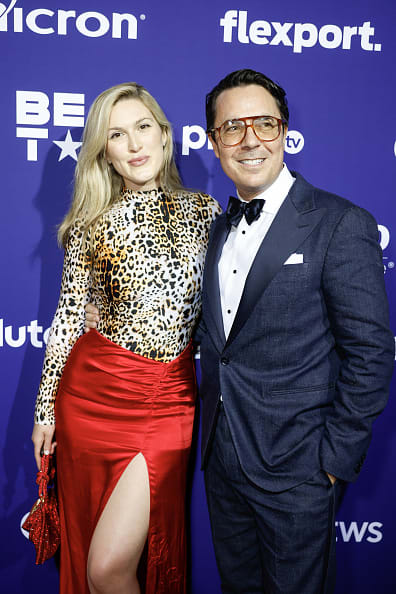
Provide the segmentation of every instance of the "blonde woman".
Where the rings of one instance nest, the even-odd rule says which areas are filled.
[[[147,540],[146,594],[183,594],[186,590],[185,512],[184,508],[186,473],[194,414],[195,382],[191,338],[200,310],[202,273],[210,225],[220,208],[208,195],[188,192],[183,187],[174,162],[171,126],[157,102],[142,86],[130,82],[107,89],[94,101],[88,116],[76,172],[72,206],[59,230],[59,242],[66,248],[60,297],[48,342],[38,397],[32,438],[38,466],[41,452],[57,450],[58,485],[62,534],[60,582],[60,594],[139,594],[137,569]],[[97,330],[84,334],[84,306],[91,300],[102,312]]]

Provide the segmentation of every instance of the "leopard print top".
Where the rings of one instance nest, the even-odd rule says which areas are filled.
[[[118,201],[102,216],[92,232],[84,235],[80,221],[71,229],[66,247],[60,297],[48,340],[35,412],[35,422],[41,424],[55,424],[54,404],[59,381],[68,356],[74,344],[83,331],[85,315],[84,307],[91,300],[100,310],[99,332],[111,341],[142,356],[166,363],[177,357],[185,348],[189,342],[200,311],[201,301],[201,281],[210,225],[220,211],[218,203],[208,195],[184,191],[170,193],[159,190],[137,191],[125,190]]]

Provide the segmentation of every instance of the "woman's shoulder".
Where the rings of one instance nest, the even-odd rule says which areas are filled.
[[[70,224],[70,225],[66,232],[63,242],[63,246],[66,252],[71,252],[78,248],[80,250],[89,250],[89,244],[91,236],[91,225],[87,223],[87,217],[81,214]]]
[[[80,215],[70,224],[67,230],[66,235],[66,245],[71,242],[77,241],[81,239],[86,231],[86,220],[84,216]]]
[[[210,195],[200,191],[184,190],[179,192],[180,197],[183,199],[188,200],[189,203],[200,209],[204,209],[209,210],[213,213],[213,216],[216,216],[222,212],[222,210],[218,202]]]

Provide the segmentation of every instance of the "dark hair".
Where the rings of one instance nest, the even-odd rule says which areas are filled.
[[[232,88],[254,84],[264,87],[274,98],[276,102],[283,120],[288,124],[289,118],[289,112],[286,97],[286,93],[283,88],[261,73],[250,69],[242,69],[231,73],[221,80],[206,96],[206,109],[207,133],[213,128],[216,114],[216,101],[219,95],[225,90]]]

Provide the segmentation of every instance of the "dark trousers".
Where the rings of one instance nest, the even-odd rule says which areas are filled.
[[[205,482],[215,553],[224,594],[251,594],[255,593],[276,594],[330,594],[334,591],[336,566],[335,561],[335,509],[341,486],[338,482],[333,486],[324,471],[319,471],[304,483],[281,493],[268,492],[252,484],[245,476],[239,463],[231,437],[223,406],[221,406],[212,447],[205,475]]]

